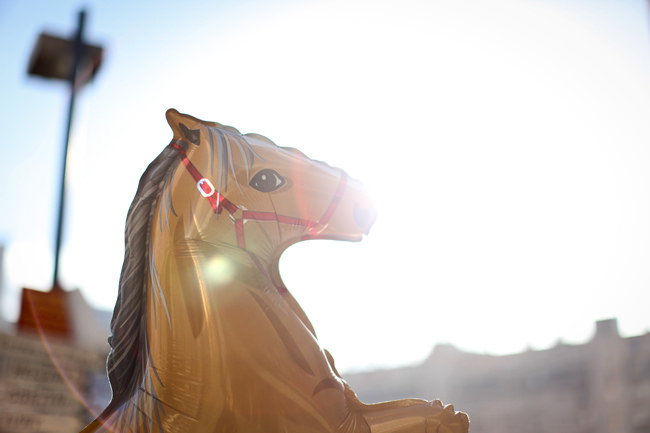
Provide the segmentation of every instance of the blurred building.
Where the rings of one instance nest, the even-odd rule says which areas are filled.
[[[493,356],[462,352],[449,345],[437,345],[431,355],[419,366],[346,375],[346,379],[362,401],[369,403],[411,397],[430,399],[440,398],[444,403],[453,403],[456,409],[468,413],[471,421],[470,432],[493,433],[650,433],[650,333],[625,339],[619,336],[616,319],[597,321],[595,337],[584,345],[559,344],[548,350],[526,352],[505,356]]]
[[[107,337],[109,332],[110,313],[94,310],[85,301],[78,290],[65,292],[67,311],[75,331],[71,338],[65,339],[48,336],[43,329],[30,332],[19,332],[16,326],[6,326],[0,329],[0,433],[66,433],[80,431],[110,400],[110,388],[106,375],[106,358],[108,351]]]
[[[368,403],[405,398],[440,399],[469,414],[471,420],[470,433],[650,433],[650,334],[622,339],[618,333],[616,320],[598,321],[593,339],[582,345],[559,344],[548,350],[525,352],[504,357],[462,352],[450,345],[438,345],[420,366],[344,375],[361,400]],[[105,370],[106,350],[101,349],[109,330],[92,335],[90,328],[73,341],[44,340],[37,334],[0,331],[0,433],[52,433],[77,431],[108,403],[110,392]],[[99,315],[80,299],[75,299],[72,315],[90,324],[92,317],[100,323],[108,320],[105,313]],[[96,337],[97,343],[89,344]]]
[[[4,259],[5,249],[4,245],[0,244],[0,332],[8,327],[8,325],[5,321],[2,312],[3,301],[4,297],[5,283],[5,278],[4,271],[5,273]]]
[[[45,344],[37,336],[5,333],[0,333],[0,433],[66,433],[78,431],[86,425],[111,393],[105,378],[105,354],[98,353],[58,342],[49,342]]]

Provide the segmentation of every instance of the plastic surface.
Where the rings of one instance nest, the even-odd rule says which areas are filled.
[[[359,184],[341,170],[310,159],[295,149],[278,147],[266,138],[253,134],[242,135],[236,130],[169,110],[166,115],[174,134],[172,142],[145,171],[127,218],[125,259],[112,323],[111,352],[107,363],[114,398],[99,418],[83,431],[128,432],[421,432],[460,433],[468,431],[468,417],[436,402],[406,400],[370,405],[362,404],[336,371],[331,355],[320,347],[309,320],[282,282],[278,272],[278,258],[287,247],[301,240],[320,238],[359,241],[373,223],[375,212]]]

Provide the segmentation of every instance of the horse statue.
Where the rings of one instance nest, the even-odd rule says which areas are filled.
[[[278,270],[279,255],[290,245],[308,239],[360,240],[374,222],[375,212],[360,185],[341,170],[310,159],[296,149],[279,147],[259,134],[240,134],[236,129],[185,115],[171,108],[166,114],[174,139],[146,169],[126,218],[125,257],[113,316],[107,370],[113,396],[106,409],[81,432],[191,432],[195,433],[378,432],[467,433],[469,421],[466,415],[436,401],[410,399],[367,405],[361,402],[339,374],[329,353],[320,347],[310,321],[283,283]]]

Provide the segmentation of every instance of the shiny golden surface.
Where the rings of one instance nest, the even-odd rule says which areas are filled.
[[[127,220],[127,251],[113,324],[113,351],[109,357],[109,374],[115,397],[103,414],[83,431],[128,432],[419,432],[460,433],[468,431],[468,417],[437,401],[402,400],[372,405],[363,405],[336,371],[330,354],[319,346],[313,328],[302,309],[284,286],[278,272],[278,258],[288,246],[305,239],[321,238],[359,241],[374,221],[374,210],[359,184],[342,171],[309,159],[297,150],[278,147],[264,137],[252,134],[241,136],[236,130],[169,110],[166,116],[174,133],[172,143],[145,173]]]

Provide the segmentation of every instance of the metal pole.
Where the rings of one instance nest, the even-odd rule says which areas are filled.
[[[68,111],[67,126],[64,144],[64,148],[59,197],[58,219],[56,237],[53,282],[52,290],[57,290],[61,289],[58,276],[60,252],[62,240],[65,200],[65,183],[67,164],[69,142],[70,138],[77,84],[78,67],[83,55],[83,33],[85,21],[85,11],[81,10],[79,13],[77,30],[74,42],[74,61],[70,73],[70,77],[69,81],[70,85],[69,106]]]

